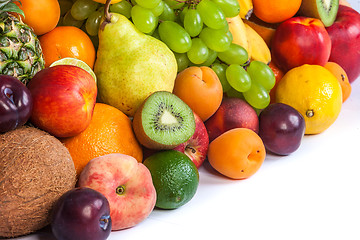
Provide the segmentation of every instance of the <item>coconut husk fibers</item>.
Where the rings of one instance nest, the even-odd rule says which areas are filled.
[[[70,154],[66,148],[58,139],[43,131],[33,127],[25,127],[25,126],[0,135],[0,237],[15,237],[28,234],[36,231],[48,225],[51,220],[51,211],[54,205],[61,195],[67,191],[75,187],[76,179],[75,167]]]

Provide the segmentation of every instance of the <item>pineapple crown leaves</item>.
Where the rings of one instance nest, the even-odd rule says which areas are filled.
[[[0,13],[5,12],[10,12],[17,13],[25,17],[24,13],[15,3],[15,2],[19,2],[21,4],[20,0],[0,0]]]

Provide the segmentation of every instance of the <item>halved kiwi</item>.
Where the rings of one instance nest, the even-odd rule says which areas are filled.
[[[339,0],[302,0],[302,2],[298,13],[303,16],[315,18],[320,19],[326,27],[331,26],[335,20],[335,19],[337,15],[339,4]]]
[[[164,91],[158,91],[151,94],[142,104],[137,110],[133,119],[133,126],[135,134],[139,142],[146,147],[152,149],[172,149],[178,145],[188,140],[195,132],[195,121],[193,111],[189,106],[173,93]]]

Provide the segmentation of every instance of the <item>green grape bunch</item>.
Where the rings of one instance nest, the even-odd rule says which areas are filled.
[[[228,95],[244,98],[251,106],[257,109],[264,109],[270,102],[269,92],[275,83],[275,78],[271,68],[264,63],[257,61],[249,61],[249,56],[245,48],[232,42],[232,35],[229,29],[227,19],[237,16],[240,12],[240,7],[237,0],[123,0],[117,3],[111,4],[109,9],[110,13],[122,14],[132,22],[139,31],[152,36],[162,41],[172,50],[177,61],[179,72],[190,66],[210,66],[217,75],[223,87],[223,91]],[[61,24],[75,26],[85,31],[91,38],[96,46],[97,36],[101,20],[104,15],[104,4],[98,3],[91,0],[59,0],[62,16]]]

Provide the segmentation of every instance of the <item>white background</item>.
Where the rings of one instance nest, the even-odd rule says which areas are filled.
[[[155,209],[148,218],[134,227],[126,230],[112,232],[109,238],[111,240],[129,239],[133,240],[156,239],[234,239],[259,240],[269,239],[284,240],[295,240],[299,239],[322,240],[336,239],[347,240],[360,240],[360,115],[360,78],[352,83],[352,92],[350,97],[343,105],[340,115],[334,124],[324,132],[317,135],[305,136],[299,149],[291,155],[283,157],[268,154],[263,165],[255,175],[245,180],[231,180],[219,175],[207,164],[203,165],[199,170],[200,174],[200,183],[197,193],[190,202],[176,210],[163,210]],[[47,231],[41,231],[37,234],[18,239],[37,240],[35,239],[48,240],[53,239]],[[353,7],[359,12],[360,6],[360,1],[349,0]]]

